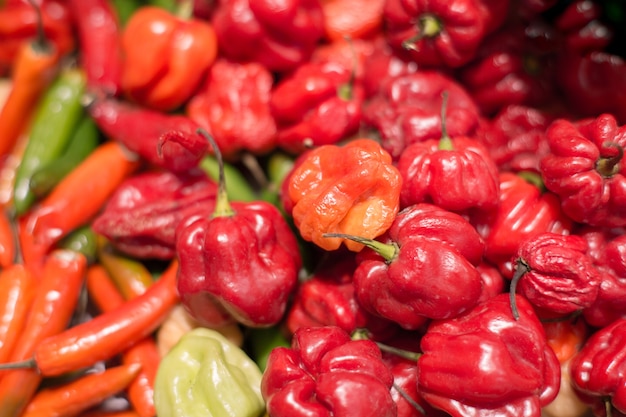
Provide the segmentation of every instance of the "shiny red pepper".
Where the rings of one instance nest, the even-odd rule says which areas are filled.
[[[218,46],[215,31],[208,21],[187,16],[178,16],[162,8],[154,6],[143,6],[134,12],[124,28],[121,38],[121,43],[124,56],[121,83],[125,95],[141,105],[157,110],[166,111],[177,109],[193,95],[200,85],[217,56]]]
[[[567,5],[561,13],[554,19],[554,27],[559,31],[561,36],[564,38],[565,46],[570,51],[575,50],[583,54],[593,51],[603,51],[611,42],[613,38],[613,30],[602,21],[603,7],[599,1],[577,0]]]
[[[277,127],[270,108],[270,96],[274,83],[273,75],[262,65],[254,62],[248,63],[238,63],[220,58],[211,67],[204,84],[190,100],[185,107],[186,114],[214,137],[225,159],[235,159],[243,152],[250,152],[257,155],[266,154],[276,146]]]
[[[619,126],[614,116],[610,114],[603,114],[593,118],[574,122],[564,119],[557,120],[551,124],[546,133],[550,152],[540,162],[541,175],[546,188],[559,196],[564,213],[577,222],[599,226],[618,227],[626,225],[626,165],[623,161],[626,144],[626,126]]]
[[[88,105],[87,110],[105,136],[121,144],[131,151],[137,154],[146,161],[156,166],[175,172],[185,171],[197,167],[201,159],[207,154],[209,146],[208,141],[195,131],[200,127],[192,120],[186,116],[178,114],[170,114],[146,108],[116,98],[97,97]]]
[[[273,350],[270,354],[261,385],[263,397],[266,401],[268,414],[274,417],[302,417],[309,416],[324,417],[352,415],[378,417],[397,417],[397,408],[390,392],[394,378],[384,361],[380,350],[375,343],[369,340],[351,340],[350,335],[340,328],[332,326],[301,328],[293,336],[291,348],[279,347]]]
[[[427,403],[448,413],[453,417],[482,417],[486,416],[515,417],[541,417],[541,407],[553,401],[559,391],[560,379],[560,364],[554,352],[547,342],[544,330],[531,305],[521,296],[516,296],[520,317],[516,321],[510,313],[509,294],[501,294],[477,306],[468,312],[456,318],[433,322],[421,340],[422,355],[418,358],[417,379],[418,389]]]
[[[226,0],[219,2],[213,13],[211,20],[216,32],[221,54],[230,59],[240,62],[257,62],[274,72],[289,72],[309,59],[318,42],[324,37],[325,33],[323,9],[319,0],[288,0],[278,4],[269,0]]]
[[[217,186],[205,173],[199,170],[176,174],[166,171],[150,171],[137,174],[125,180],[110,197],[105,207],[90,225],[94,231],[104,236],[119,250],[126,254],[143,259],[172,259],[176,256],[175,249],[175,232],[179,224],[192,216],[204,214],[213,210]]]

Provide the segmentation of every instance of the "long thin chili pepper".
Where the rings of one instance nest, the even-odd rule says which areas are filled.
[[[13,227],[8,215],[5,210],[0,210],[0,268],[7,268],[15,262],[16,252],[16,235],[13,229]]]
[[[153,417],[156,413],[154,402],[154,383],[161,358],[154,339],[149,336],[126,349],[122,355],[122,364],[128,364],[137,363],[141,364],[142,369],[137,376],[130,384],[127,390],[128,398],[133,407],[141,417]],[[95,305],[104,313],[111,311],[123,305],[126,301],[105,267],[99,264],[94,264],[89,270],[87,276],[87,291]]]
[[[108,368],[101,372],[87,374],[77,379],[62,385],[45,388],[36,393],[26,408],[21,417],[72,417],[76,416],[126,388],[138,374],[141,368],[141,364],[133,363]]]
[[[31,367],[37,369],[41,376],[56,376],[90,366],[99,361],[108,359],[124,351],[153,332],[165,319],[171,310],[179,301],[176,286],[176,279],[178,268],[178,262],[174,260],[155,283],[142,295],[126,302],[114,310],[99,315],[89,321],[80,324],[45,339],[38,344],[31,358],[21,363],[5,364],[0,367]]]
[[[39,258],[43,255],[56,243],[73,230],[84,225],[97,214],[108,198],[122,181],[137,169],[140,165],[138,160],[131,159],[123,148],[115,142],[105,142],[96,149],[69,174],[31,211],[24,216],[23,227],[19,234],[26,264],[37,263]]]
[[[11,90],[4,105],[0,109],[0,154],[0,158],[8,154],[15,145],[28,124],[28,120],[32,114],[32,110],[46,88],[52,81],[56,73],[60,56],[54,45],[46,40],[43,29],[42,17],[38,6],[34,5],[38,16],[38,35],[33,41],[24,43],[18,53],[12,69],[12,83]]]
[[[97,236],[90,225],[85,225],[74,230],[58,243],[57,247],[76,251],[82,253],[87,259],[89,265],[93,264],[97,258]]]
[[[35,293],[35,279],[29,270],[20,264],[14,264],[3,269],[0,273],[0,305],[0,363],[6,362],[10,357],[16,343],[23,329],[25,323],[32,299]]]
[[[41,341],[62,331],[66,328],[72,316],[83,285],[87,266],[85,257],[78,253],[65,250],[54,250],[47,259],[33,298],[29,313],[21,333],[10,356],[10,361],[18,361],[30,358],[37,349]],[[0,372],[0,417],[12,417],[19,416],[36,391],[42,379],[42,375],[38,373],[36,369],[14,369]]]
[[[13,199],[16,174],[22,159],[28,140],[27,132],[29,131],[29,127],[27,126],[24,133],[18,138],[17,142],[9,154],[2,158],[0,169],[0,206],[8,211],[13,211]]]

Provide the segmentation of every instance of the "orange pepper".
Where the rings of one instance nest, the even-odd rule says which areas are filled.
[[[322,0],[322,6],[324,17],[324,25],[327,38],[331,40],[338,40],[347,38],[356,39],[361,39],[372,36],[381,31],[383,22],[383,11],[385,0]]]
[[[548,344],[551,346],[560,362],[563,363],[572,358],[581,348],[589,332],[588,326],[584,320],[581,319],[575,320],[549,321],[543,323],[546,334]]]

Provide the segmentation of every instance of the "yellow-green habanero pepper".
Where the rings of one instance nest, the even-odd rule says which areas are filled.
[[[171,350],[162,359],[157,372],[154,391],[155,405],[158,417],[261,417],[265,411],[265,404],[260,391],[262,374],[258,366],[243,350],[216,331],[200,327],[187,332]]]

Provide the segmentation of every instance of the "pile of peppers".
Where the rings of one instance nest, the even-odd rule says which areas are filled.
[[[626,417],[626,3],[615,0],[0,0],[0,417]]]

